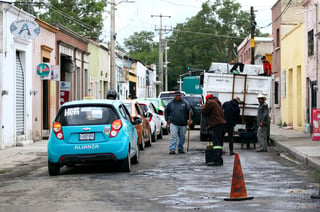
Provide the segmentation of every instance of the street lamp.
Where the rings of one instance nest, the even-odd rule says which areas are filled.
[[[120,2],[116,4],[115,1],[116,0],[111,0],[111,20],[110,41],[110,87],[115,89],[116,85],[117,76],[115,68],[115,43],[116,39],[115,26],[115,12],[116,6],[123,2],[128,3],[135,3],[135,1],[120,1]]]

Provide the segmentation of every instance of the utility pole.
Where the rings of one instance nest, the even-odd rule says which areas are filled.
[[[159,92],[163,91],[163,55],[162,51],[163,47],[162,40],[162,32],[164,31],[166,32],[171,30],[165,29],[167,28],[163,29],[162,26],[162,18],[165,17],[171,18],[171,16],[165,16],[161,14],[159,15],[151,15],[151,17],[159,17],[160,19],[160,28],[155,30],[159,30],[159,65],[158,63],[159,69],[159,79],[160,83],[159,88]]]
[[[117,76],[115,68],[115,42],[116,38],[115,29],[115,0],[111,0],[111,17],[110,24],[111,22],[110,39],[110,88],[116,89],[116,78]]]
[[[255,45],[254,36],[256,25],[254,10],[252,6],[251,7],[251,64],[252,64],[256,63],[254,62],[255,58]]]
[[[115,67],[116,58],[115,49],[116,36],[115,29],[115,14],[116,6],[123,2],[126,3],[134,3],[136,2],[127,0],[121,1],[117,4],[116,5],[115,0],[111,0],[111,11],[110,15],[111,19],[110,22],[111,26],[110,33],[110,88],[117,90],[117,83],[117,71]],[[108,0],[106,0],[106,3],[108,3]]]
[[[168,68],[167,53],[167,40],[165,40],[165,91],[168,91],[168,74],[167,71],[168,73]]]

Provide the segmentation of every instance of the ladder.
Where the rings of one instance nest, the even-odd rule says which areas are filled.
[[[244,117],[245,104],[246,96],[246,91],[247,79],[247,75],[245,74],[233,74],[233,78],[232,95],[232,99],[236,98],[234,96],[234,95],[236,79],[236,77],[244,77],[243,93],[242,100],[243,98],[241,105],[242,103],[242,124],[246,123],[245,122]],[[240,96],[239,98],[241,99]]]

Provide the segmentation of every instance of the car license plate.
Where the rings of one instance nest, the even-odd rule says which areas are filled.
[[[79,136],[79,140],[82,141],[91,140],[95,140],[95,134],[93,133],[80,133]]]

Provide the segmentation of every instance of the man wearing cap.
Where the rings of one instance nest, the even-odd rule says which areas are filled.
[[[236,98],[229,101],[226,101],[223,105],[224,117],[227,123],[225,128],[225,132],[228,134],[228,138],[230,155],[234,155],[235,154],[233,151],[233,140],[234,128],[237,123],[239,119],[240,114],[240,110],[239,103],[241,103],[240,99],[241,98],[237,97]]]
[[[190,127],[191,121],[191,108],[189,104],[185,101],[182,99],[181,92],[177,90],[174,94],[174,99],[168,103],[168,104],[165,109],[165,119],[170,126],[170,139],[169,154],[175,154],[176,146],[177,146],[177,142],[179,139],[178,146],[178,153],[182,154],[185,153],[184,148],[186,129],[187,131],[187,125],[189,125]]]
[[[257,133],[257,137],[259,148],[255,151],[258,152],[267,152],[267,140],[269,125],[269,113],[268,104],[264,101],[266,101],[266,97],[262,94],[259,94],[257,98],[259,102],[259,106],[257,114],[257,122],[258,128]]]
[[[262,60],[264,71],[264,73],[263,74],[259,74],[259,75],[266,76],[270,76],[272,74],[272,70],[271,65],[269,62],[270,61],[267,61],[265,56],[262,56],[261,60]]]
[[[202,106],[201,113],[205,116],[207,117],[208,125],[208,129],[210,129],[212,134],[213,147],[214,151],[213,152],[214,156],[212,162],[208,162],[207,165],[212,166],[219,166],[223,165],[223,160],[222,155],[223,147],[224,127],[225,129],[226,122],[224,118],[223,109],[221,103],[218,99],[218,98],[212,95],[213,94],[208,94],[206,97],[206,103]]]

